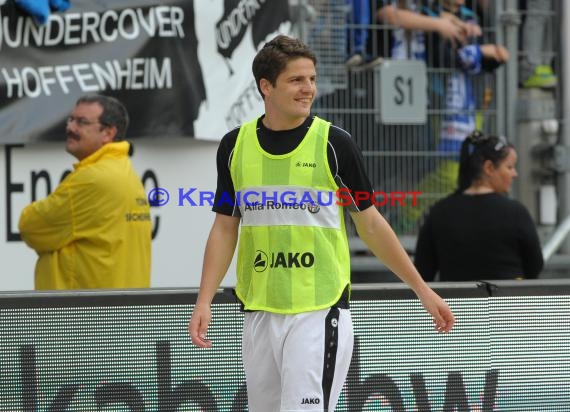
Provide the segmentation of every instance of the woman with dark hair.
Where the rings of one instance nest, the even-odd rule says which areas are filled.
[[[436,203],[432,208],[420,230],[415,251],[415,265],[425,281],[433,281],[438,272],[440,281],[464,281],[531,278],[536,278],[543,267],[543,258],[537,232],[531,216],[522,204],[505,196],[517,174],[515,166],[517,158],[515,148],[502,136],[485,136],[477,131],[466,138],[461,147],[458,183],[458,188],[454,193]]]

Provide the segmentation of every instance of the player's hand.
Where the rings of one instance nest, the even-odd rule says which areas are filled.
[[[209,324],[211,320],[211,309],[209,305],[204,305],[202,306],[195,306],[193,313],[189,321],[188,330],[192,343],[197,346],[203,348],[212,348],[212,342],[206,338]]]
[[[451,331],[455,323],[455,318],[447,303],[438,295],[432,290],[428,288],[427,290],[418,296],[425,309],[433,316],[434,328],[437,332],[443,333]]]
[[[454,326],[455,322],[455,318],[451,310],[445,301],[441,300],[436,312],[432,313],[434,325],[434,328],[437,332],[442,333],[450,332]]]

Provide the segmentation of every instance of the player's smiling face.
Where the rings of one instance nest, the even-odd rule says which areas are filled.
[[[293,127],[299,126],[310,113],[312,104],[316,95],[316,70],[313,62],[310,58],[299,57],[288,62],[284,71],[278,76],[274,86],[265,80],[262,85],[265,96],[266,104],[270,109],[273,116],[278,116],[282,122],[289,124]]]

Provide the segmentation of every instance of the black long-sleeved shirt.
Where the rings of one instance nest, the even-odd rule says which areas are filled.
[[[429,282],[433,280],[438,271],[441,281],[465,281],[525,278],[536,278],[542,269],[544,263],[540,244],[534,223],[529,213],[522,204],[498,193],[476,195],[453,194],[441,200],[433,206],[420,231],[415,252],[415,264],[422,277]]]

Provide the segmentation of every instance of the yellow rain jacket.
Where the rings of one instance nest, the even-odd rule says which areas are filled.
[[[145,288],[150,286],[151,223],[149,205],[140,179],[134,170],[128,156],[129,142],[114,142],[105,145],[96,152],[74,165],[74,171],[46,198],[28,205],[22,212],[19,223],[19,230],[24,241],[39,254],[35,270],[35,289],[40,290],[54,290],[108,288]]]

